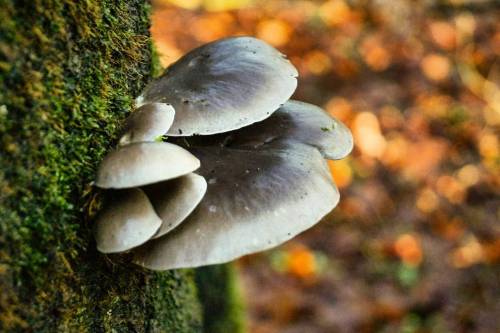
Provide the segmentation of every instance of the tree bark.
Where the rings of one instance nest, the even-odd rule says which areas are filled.
[[[122,121],[131,110],[133,99],[150,78],[153,68],[151,46],[149,38],[149,8],[143,0],[114,1],[31,0],[27,1],[0,0],[0,302],[0,331],[67,332],[198,332],[202,330],[202,307],[198,298],[193,269],[156,273],[143,270],[131,264],[125,256],[108,257],[96,252],[92,234],[92,219],[99,207],[103,195],[91,186],[96,167],[106,152],[116,145],[117,132]],[[205,279],[204,286],[211,284]]]

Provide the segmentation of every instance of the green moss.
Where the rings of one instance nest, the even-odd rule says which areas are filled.
[[[200,297],[203,305],[204,329],[204,333],[218,333],[222,332],[241,333],[246,331],[244,312],[244,307],[239,284],[238,284],[236,268],[231,264],[204,267],[196,270],[196,280],[198,284]]]
[[[161,65],[160,58],[159,54],[154,44],[152,42],[151,47],[151,76],[154,78],[158,77],[163,73],[164,69]]]
[[[38,332],[158,332],[196,332],[200,330],[201,315],[192,271],[175,271],[164,273],[146,272],[126,262],[126,258],[110,258],[96,253],[91,230],[93,216],[99,204],[99,194],[92,190],[91,183],[98,162],[115,143],[119,124],[131,108],[133,99],[150,78],[152,69],[148,25],[148,8],[143,1],[105,1],[38,0],[24,1],[0,0],[0,276],[0,331],[16,332],[28,329]]]

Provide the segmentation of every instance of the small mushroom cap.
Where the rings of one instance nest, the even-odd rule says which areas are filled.
[[[251,146],[259,146],[277,140],[295,141],[310,145],[317,148],[323,155],[326,159],[341,159],[348,155],[352,150],[353,146],[353,138],[351,132],[346,126],[319,107],[303,102],[290,100],[281,107],[269,118],[264,121],[255,124],[242,129],[234,133],[233,141],[229,145],[238,147]]]
[[[200,161],[188,151],[183,148],[173,144],[164,142],[143,142],[122,146],[107,154],[99,166],[96,179],[96,186],[103,188],[126,188],[135,187],[158,182],[182,176],[196,170],[200,165]]]
[[[297,70],[280,52],[264,42],[250,37],[234,37],[213,42],[194,49],[168,68],[163,76],[150,83],[136,101],[138,105],[154,102],[163,102],[172,104],[176,111],[175,121],[167,134],[171,136],[190,136],[195,134],[206,135],[225,132],[240,128],[265,119],[292,95],[297,85]]]
[[[126,120],[122,137],[119,141],[121,145],[124,145],[137,142],[142,142],[155,141],[156,138],[167,133],[174,120],[175,112],[174,108],[170,105],[163,103],[150,103],[142,106],[132,113]]]
[[[182,177],[150,185],[143,188],[150,199],[156,211],[162,220],[162,224],[156,235],[152,238],[157,238],[169,232],[186,219],[186,218],[196,207],[202,199],[205,194],[207,187],[207,183],[205,178],[194,173],[190,173]]]
[[[113,200],[99,215],[96,222],[95,236],[98,250],[103,253],[113,253],[126,251],[142,244],[151,238],[157,231],[161,224],[161,220],[155,212],[147,196],[139,189],[132,189],[122,190],[113,192]]]
[[[215,147],[194,148],[192,152],[202,160],[202,167],[199,171],[208,181],[207,193],[193,213],[177,228],[160,238],[151,241],[138,249],[134,260],[138,264],[154,270],[160,270],[201,266],[226,262],[244,255],[264,250],[278,245],[315,224],[336,206],[339,199],[339,194],[331,179],[329,171],[325,161],[317,149],[306,145],[294,144],[293,147],[283,146],[270,149],[253,151]]]

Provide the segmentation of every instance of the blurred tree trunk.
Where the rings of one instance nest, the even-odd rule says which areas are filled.
[[[199,290],[199,294],[203,304],[203,331],[206,333],[241,333],[246,332],[246,323],[243,317],[244,307],[242,300],[240,287],[237,278],[237,274],[235,268],[231,263],[224,265],[219,265],[203,267],[196,270],[196,279]]]
[[[115,145],[118,126],[131,108],[133,99],[149,79],[153,69],[149,33],[149,9],[144,0],[112,1],[33,0],[29,1],[0,0],[0,291],[0,332],[28,331],[39,332],[198,332],[202,330],[202,308],[198,299],[193,270],[184,270],[155,273],[140,269],[119,256],[111,259],[96,252],[92,234],[92,217],[99,206],[100,196],[90,185],[97,165],[105,153]],[[206,279],[203,285],[211,285]]]

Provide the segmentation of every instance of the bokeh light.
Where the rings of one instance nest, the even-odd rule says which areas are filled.
[[[154,0],[152,35],[163,66],[168,66],[187,51],[203,43],[228,36],[249,35],[263,39],[285,53],[300,72],[299,86],[294,97],[323,107],[326,111],[344,122],[354,133],[355,147],[351,156],[345,160],[327,162],[341,193],[340,205],[318,225],[277,249],[244,258],[237,263],[245,287],[250,333],[288,332],[499,332],[500,294],[500,58],[500,8],[494,1],[354,0],[272,0]]]

